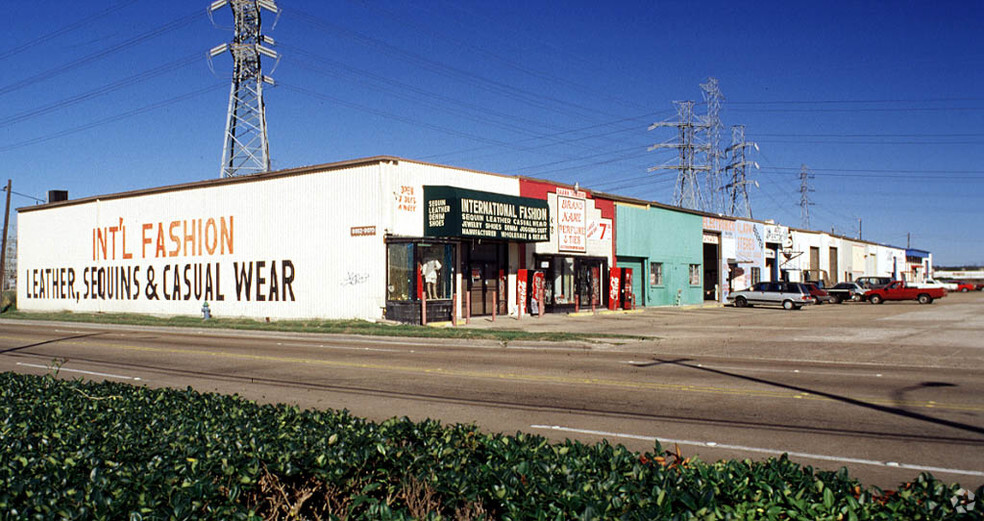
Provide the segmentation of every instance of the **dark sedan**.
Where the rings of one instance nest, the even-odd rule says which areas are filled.
[[[833,303],[841,303],[847,301],[851,301],[856,302],[864,300],[865,289],[856,283],[852,282],[841,282],[826,290],[830,294],[833,299]]]

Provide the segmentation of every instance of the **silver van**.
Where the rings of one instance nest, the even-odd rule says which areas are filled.
[[[810,294],[810,290],[805,284],[789,282],[760,282],[747,289],[733,292],[727,296],[728,300],[733,302],[735,307],[745,307],[755,305],[776,305],[788,310],[798,309],[805,305],[811,305],[816,303],[816,299]]]

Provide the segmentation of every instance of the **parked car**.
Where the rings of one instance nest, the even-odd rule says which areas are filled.
[[[867,290],[886,286],[893,281],[890,277],[875,276],[864,276],[856,278],[854,282]]]
[[[953,281],[956,285],[956,289],[952,291],[967,292],[976,290],[978,285],[969,282],[963,281]]]
[[[831,295],[834,303],[841,303],[847,301],[859,302],[865,299],[865,294],[866,290],[855,282],[841,282],[826,290]]]
[[[931,304],[935,299],[944,297],[947,293],[947,289],[936,287],[921,287],[910,285],[903,281],[894,281],[885,287],[869,290],[866,294],[868,301],[873,304],[880,304],[888,300],[916,300],[921,304]]]
[[[816,304],[816,299],[810,294],[810,290],[805,284],[786,282],[760,282],[747,289],[730,293],[727,298],[737,307],[745,307],[755,305],[779,305],[788,310],[801,308],[802,306]]]
[[[808,288],[811,295],[815,298],[818,305],[825,303],[831,303],[835,301],[828,292],[820,287],[815,283],[810,282],[808,283],[804,283]]]
[[[957,284],[953,283],[948,283],[942,282],[932,279],[927,279],[923,282],[913,283],[909,285],[920,288],[935,288],[944,289],[948,291],[957,291]]]

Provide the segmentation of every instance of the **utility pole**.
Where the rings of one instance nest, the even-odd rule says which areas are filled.
[[[263,74],[261,68],[261,55],[278,60],[279,54],[268,46],[276,45],[273,39],[260,33],[261,25],[261,9],[279,14],[279,9],[274,0],[214,0],[209,7],[209,15],[228,4],[233,12],[235,25],[233,42],[216,46],[208,52],[210,59],[228,50],[233,57],[234,64],[225,135],[220,177],[231,177],[266,172],[270,170],[270,162],[263,94],[263,83],[274,85],[273,79]]]
[[[679,150],[679,165],[662,165],[649,168],[649,172],[666,169],[678,171],[673,204],[680,207],[697,210],[705,210],[705,206],[702,196],[698,176],[699,172],[708,172],[711,166],[698,164],[696,157],[699,152],[705,152],[709,149],[709,145],[696,143],[696,133],[707,128],[706,123],[696,123],[693,109],[694,101],[679,101],[673,103],[677,104],[678,116],[678,122],[661,122],[653,123],[647,130],[651,130],[662,127],[672,127],[677,129],[678,133],[676,141],[655,144],[649,147],[648,151],[671,148]]]
[[[747,184],[753,184],[758,187],[757,181],[750,181],[746,179],[746,166],[752,166],[758,170],[758,163],[746,160],[746,148],[751,147],[759,151],[758,144],[745,141],[745,125],[732,126],[732,144],[724,152],[730,154],[730,162],[724,169],[731,172],[730,182],[724,187],[727,191],[730,202],[728,215],[742,217],[753,218],[747,191]]]
[[[801,195],[800,201],[801,211],[802,227],[807,230],[810,229],[810,225],[809,206],[816,204],[809,201],[809,193],[815,191],[809,187],[809,180],[815,177],[809,172],[809,171],[806,165],[804,163],[801,167],[800,180],[801,182],[799,191]]]
[[[6,202],[2,234],[2,244],[0,244],[0,293],[6,290],[7,277],[6,274],[6,261],[7,241],[10,203],[12,184],[11,180],[9,179],[4,191],[6,192]]]
[[[858,217],[858,240],[862,240],[862,219]]]
[[[706,178],[707,210],[716,213],[723,213],[725,209],[725,195],[722,190],[721,158],[723,154],[720,148],[720,137],[723,126],[720,117],[721,104],[724,98],[717,79],[709,76],[706,83],[700,84],[704,101],[708,107],[704,119],[707,148],[706,153],[706,163],[709,167]]]

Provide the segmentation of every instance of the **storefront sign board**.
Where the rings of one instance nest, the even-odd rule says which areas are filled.
[[[536,199],[497,194],[448,186],[424,186],[424,202],[426,210],[424,217],[424,235],[432,237],[458,237],[496,239],[520,242],[549,242],[549,208],[546,201]]]
[[[558,247],[559,251],[583,253],[587,251],[587,237],[586,200],[557,195],[558,229]]]

